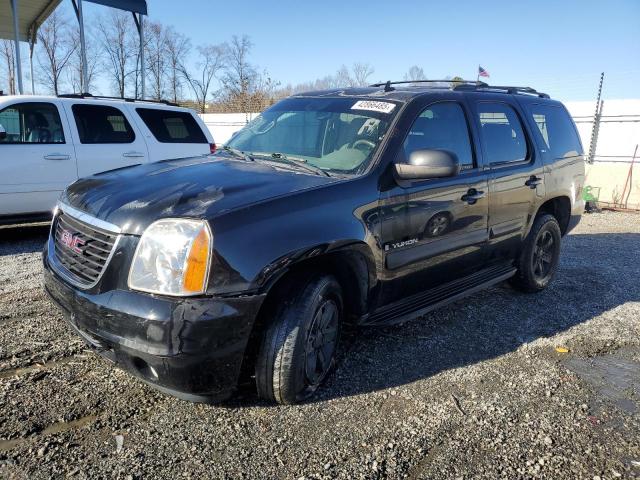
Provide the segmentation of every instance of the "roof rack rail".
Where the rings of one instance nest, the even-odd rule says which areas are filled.
[[[392,85],[403,84],[434,83],[452,83],[451,90],[476,90],[503,91],[510,94],[525,94],[534,95],[543,98],[551,98],[548,94],[537,91],[530,87],[506,86],[500,86],[490,85],[481,81],[474,81],[459,79],[447,79],[443,80],[418,80],[396,81],[389,81],[382,83],[371,84],[371,87],[385,87],[385,91],[389,91],[393,90]]]
[[[56,95],[60,98],[76,98],[80,99],[85,98],[101,99],[112,100],[119,100],[127,102],[137,102],[158,103],[163,104],[169,106],[174,106],[178,107],[179,105],[175,103],[165,100],[157,100],[139,99],[124,97],[106,96],[98,95],[94,95],[87,93],[79,94],[81,93],[72,93],[70,94],[62,94]]]
[[[459,79],[430,80],[423,79],[425,80],[417,80],[395,81],[390,81],[369,85],[372,87],[383,87],[387,88],[392,85],[403,84],[430,83],[446,83],[465,84],[483,86],[489,86],[485,83],[480,81],[474,81]]]
[[[453,86],[453,90],[477,90],[504,91],[510,94],[527,94],[537,96],[541,98],[551,98],[548,94],[540,92],[530,87],[506,86],[489,85],[485,83],[482,85],[476,86],[465,84]]]

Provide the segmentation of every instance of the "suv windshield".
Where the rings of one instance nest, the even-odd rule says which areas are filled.
[[[227,146],[250,155],[259,161],[267,157],[273,161],[286,160],[290,163],[298,162],[330,172],[343,173],[356,173],[364,171],[370,162],[398,108],[397,104],[386,101],[361,100],[350,98],[289,98],[278,103],[265,111],[232,137]]]

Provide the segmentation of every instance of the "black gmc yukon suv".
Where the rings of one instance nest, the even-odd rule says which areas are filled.
[[[507,279],[518,289],[535,293],[550,284],[558,267],[561,238],[577,224],[583,209],[584,162],[582,148],[574,125],[563,105],[530,88],[490,86],[479,82],[457,82],[453,84],[390,82],[369,87],[303,93],[278,102],[242,129],[215,155],[128,167],[85,178],[70,186],[60,199],[44,255],[46,290],[62,309],[74,330],[95,350],[158,389],[194,401],[218,400],[230,395],[240,380],[254,377],[259,396],[272,402],[293,403],[310,395],[331,371],[342,327],[348,322],[357,325],[381,325],[413,319],[432,309]]]

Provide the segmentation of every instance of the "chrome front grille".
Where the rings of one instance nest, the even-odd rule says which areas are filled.
[[[88,221],[79,220],[62,209],[56,217],[52,229],[52,241],[56,259],[67,278],[78,286],[87,288],[96,284],[105,270],[113,252],[118,239],[118,233],[103,229],[89,223],[90,217],[83,215]]]

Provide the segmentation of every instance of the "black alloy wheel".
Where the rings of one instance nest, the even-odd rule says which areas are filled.
[[[273,297],[273,306],[257,357],[255,367],[257,392],[261,398],[282,404],[293,404],[309,397],[327,377],[335,363],[335,355],[339,341],[343,312],[342,288],[334,277],[326,274],[293,276]]]
[[[535,292],[543,290],[551,283],[558,269],[561,243],[561,231],[557,220],[552,214],[540,214],[535,219],[529,233],[523,243],[522,249],[516,263],[517,273],[509,280],[513,286],[525,292]]]
[[[339,311],[336,302],[332,299],[326,299],[317,309],[310,329],[307,335],[305,350],[305,374],[310,385],[317,385],[321,383],[331,368],[333,356],[337,345],[339,322]]]

